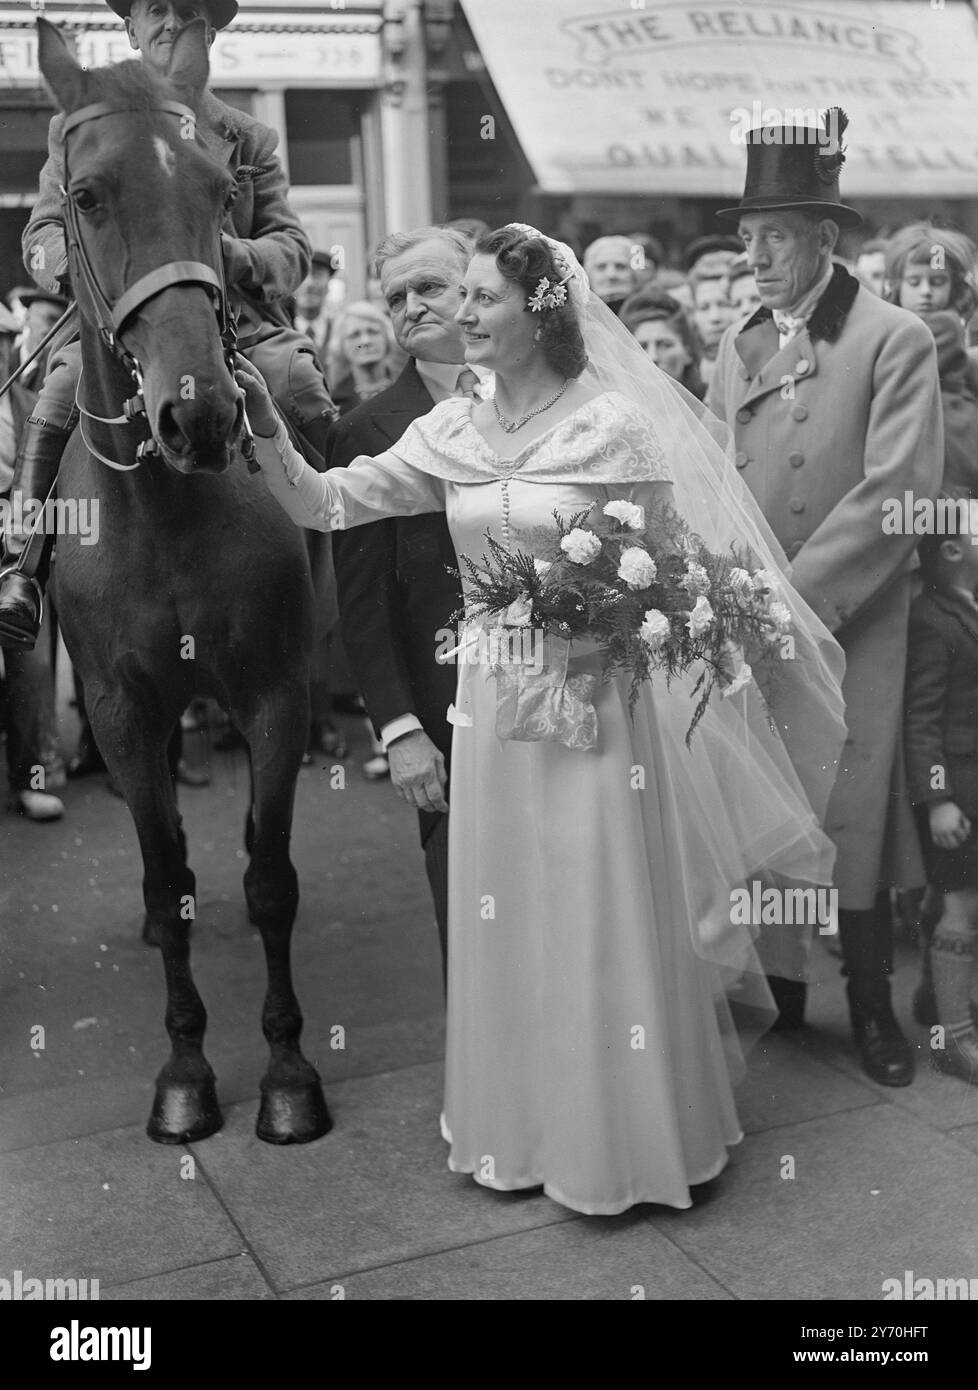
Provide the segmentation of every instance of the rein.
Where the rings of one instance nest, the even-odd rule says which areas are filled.
[[[90,301],[100,338],[133,379],[137,394],[123,404],[124,415],[110,418],[95,416],[82,405],[76,389],[76,403],[83,417],[109,425],[132,424],[138,414],[145,414],[142,368],[135,356],[126,346],[121,333],[125,324],[149,299],[172,287],[188,285],[205,286],[214,303],[226,363],[233,380],[235,347],[237,339],[235,320],[231,310],[219,244],[217,254],[218,272],[205,263],[188,260],[170,261],[150,271],[128,287],[113,304],[104,292],[84,244],[77,206],[71,196],[68,162],[68,134],[86,122],[129,112],[130,108],[105,101],[86,105],[65,118],[65,183],[60,189],[69,258]],[[191,130],[191,139],[196,130],[196,113],[183,103],[168,99],[160,101],[152,110],[176,116]],[[134,465],[115,464],[85,440],[87,448],[104,463],[123,472],[136,467],[149,454],[158,452],[157,441],[152,437],[138,446]],[[249,432],[244,439],[242,451],[247,459],[254,448]]]

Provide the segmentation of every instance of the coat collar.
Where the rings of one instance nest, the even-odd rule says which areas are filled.
[[[771,310],[762,306],[744,325],[734,339],[734,347],[743,364],[744,373],[750,380],[744,404],[784,385],[786,378],[794,380],[817,375],[818,366],[818,344],[836,342],[860,288],[859,282],[841,266],[836,265],[828,286],[818,302],[805,328],[781,349]]]

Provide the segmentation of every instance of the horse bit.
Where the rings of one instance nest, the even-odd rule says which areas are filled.
[[[137,415],[145,415],[143,374],[139,363],[120,337],[123,323],[147,301],[167,288],[180,285],[204,285],[214,302],[226,364],[234,380],[234,358],[237,339],[235,319],[230,308],[222,256],[218,247],[217,261],[220,273],[202,262],[185,260],[171,261],[142,276],[112,304],[102,290],[82,239],[78,210],[70,192],[67,134],[84,122],[126,112],[129,108],[105,101],[84,106],[65,118],[64,129],[65,184],[60,188],[70,265],[77,271],[91,304],[101,339],[133,379],[137,393],[123,404],[123,415],[107,418],[93,415],[81,405],[76,391],[76,403],[83,416],[108,425],[135,423]],[[162,100],[152,109],[177,116],[194,139],[197,117],[192,108],[173,100]],[[138,466],[143,459],[160,451],[153,436],[137,445],[134,465],[122,465],[105,457],[86,440],[87,447],[107,465],[125,471]],[[250,472],[258,471],[252,434],[246,416],[240,446]]]

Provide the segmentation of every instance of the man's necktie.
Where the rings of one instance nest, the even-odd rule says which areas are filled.
[[[464,367],[460,372],[457,379],[456,388],[459,394],[477,401],[482,399],[479,389],[479,379],[476,373],[469,367]]]
[[[807,324],[807,316],[794,317],[775,310],[773,316],[775,326],[780,336],[791,340]]]

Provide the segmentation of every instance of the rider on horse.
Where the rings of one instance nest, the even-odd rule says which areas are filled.
[[[324,455],[326,431],[336,412],[311,340],[292,327],[281,301],[295,291],[309,270],[312,246],[287,201],[287,177],[274,153],[278,135],[252,117],[228,106],[206,91],[198,116],[198,139],[235,177],[239,195],[224,219],[221,237],[225,276],[238,321],[238,348],[264,375],[277,404],[315,454]],[[65,446],[77,422],[76,393],[82,363],[77,333],[68,342],[54,343],[47,377],[20,444],[12,487],[26,498],[45,499],[54,487]],[[9,527],[4,542],[4,567],[0,577],[0,645],[30,649],[37,639],[50,545],[43,536]],[[202,18],[207,24],[207,44],[235,18],[238,0],[106,0],[124,21],[130,44],[150,67],[165,76],[176,32],[186,24]],[[24,262],[41,288],[54,293],[68,286],[68,266],[60,190],[64,180],[63,114],[53,116],[49,129],[49,155],[40,177],[40,193],[23,237]]]

